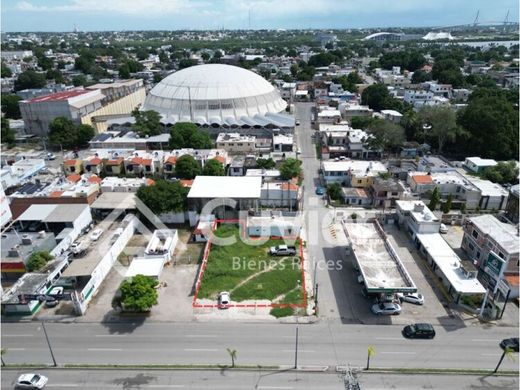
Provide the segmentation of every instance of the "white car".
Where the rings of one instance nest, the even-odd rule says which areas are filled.
[[[219,308],[224,309],[225,309],[229,308],[230,300],[230,293],[225,291],[220,293],[219,292],[218,300],[218,304]]]
[[[441,223],[439,230],[439,231],[441,234],[445,234],[448,233],[448,229],[446,225]]]
[[[424,298],[422,294],[418,293],[410,293],[408,294],[398,293],[396,294],[401,303],[403,301],[411,303],[418,305],[423,305],[424,303]]]
[[[18,377],[15,388],[24,389],[43,389],[48,382],[48,378],[42,375],[33,373],[26,373],[28,374],[23,374]]]
[[[374,314],[379,315],[396,315],[400,314],[401,310],[401,306],[399,304],[391,302],[383,302],[385,303],[380,303],[373,305],[371,309]]]
[[[46,158],[46,160],[52,161],[56,159],[56,156],[55,155],[51,153],[47,153]]]
[[[47,295],[53,296],[54,295],[59,295],[63,294],[64,288],[61,286],[55,286],[57,287],[53,287]]]
[[[103,229],[99,228],[98,228],[94,230],[90,236],[91,240],[93,241],[97,241],[103,233]]]

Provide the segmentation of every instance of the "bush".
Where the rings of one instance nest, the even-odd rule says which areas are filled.
[[[34,252],[30,255],[26,265],[26,268],[28,272],[32,272],[40,270],[42,268],[50,261],[54,258],[49,252],[45,251],[36,251],[38,252]]]
[[[290,316],[294,314],[294,309],[291,307],[275,307],[271,309],[270,314],[275,317],[278,318]]]

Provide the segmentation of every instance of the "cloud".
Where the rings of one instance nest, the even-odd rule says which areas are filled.
[[[204,3],[191,3],[186,0],[155,0],[152,2],[145,0],[71,0],[68,4],[56,5],[36,5],[25,0],[16,3],[15,10],[29,12],[76,12],[105,13],[109,12],[117,14],[123,14],[137,16],[177,14],[188,11],[192,11]]]

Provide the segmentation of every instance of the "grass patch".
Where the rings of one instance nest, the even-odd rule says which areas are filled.
[[[275,307],[271,309],[270,314],[277,318],[287,317],[288,316],[292,316],[294,313],[294,309],[291,307]]]
[[[212,245],[207,265],[202,281],[198,296],[202,298],[208,298],[215,299],[219,291],[230,291],[247,278],[264,270],[277,261],[275,269],[259,274],[232,292],[232,301],[239,301],[250,299],[272,299],[294,289],[301,277],[300,261],[298,257],[291,258],[273,257],[268,254],[268,247],[283,244],[283,240],[268,240],[265,244],[254,246],[244,242],[238,237],[239,231],[237,226],[224,224],[220,226],[215,233],[217,237],[225,237],[236,236],[235,244],[227,246]]]

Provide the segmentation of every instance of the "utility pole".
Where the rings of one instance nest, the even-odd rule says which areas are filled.
[[[294,369],[297,369],[298,367],[298,340],[299,332],[298,321],[298,317],[296,317],[297,319],[296,330],[295,347],[295,360]]]
[[[57,367],[57,363],[51,346],[50,341],[47,334],[45,326],[44,321],[42,321],[42,327],[49,349],[53,362],[54,367]]]

